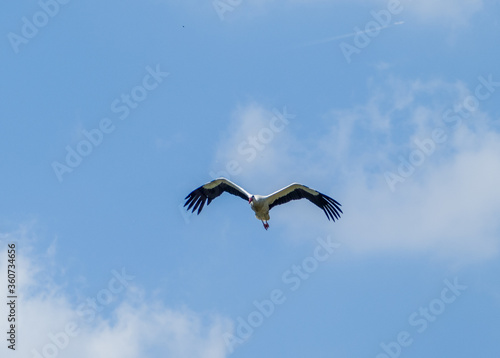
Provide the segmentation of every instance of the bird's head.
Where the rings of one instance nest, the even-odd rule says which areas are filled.
[[[251,204],[255,198],[253,194],[249,199],[249,204]]]

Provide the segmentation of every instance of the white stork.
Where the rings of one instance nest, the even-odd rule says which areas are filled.
[[[224,178],[218,178],[194,190],[185,198],[186,202],[184,205],[188,211],[192,208],[193,214],[197,208],[199,215],[206,202],[208,206],[211,201],[225,192],[238,196],[248,201],[257,219],[261,220],[266,230],[269,228],[268,220],[270,220],[269,211],[275,206],[283,204],[292,200],[303,199],[307,199],[323,210],[329,220],[339,219],[342,212],[340,203],[328,196],[306,186],[296,183],[291,184],[267,196],[256,195],[252,195],[239,186]]]

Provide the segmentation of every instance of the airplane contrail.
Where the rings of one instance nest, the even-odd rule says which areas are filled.
[[[304,44],[304,46],[308,46],[320,44],[335,41],[341,39],[355,36],[360,34],[373,32],[376,31],[380,31],[380,30],[395,26],[400,25],[404,23],[404,21],[399,21],[388,25],[379,27],[373,29],[362,31],[353,32],[328,38],[314,41],[306,44]]]

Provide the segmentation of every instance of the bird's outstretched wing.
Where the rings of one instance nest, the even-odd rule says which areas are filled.
[[[188,212],[192,208],[193,214],[197,208],[198,209],[197,214],[199,214],[205,204],[209,205],[211,201],[225,192],[238,196],[248,201],[251,196],[247,191],[225,178],[218,178],[194,190],[185,198],[186,202],[183,207],[189,206],[187,208]]]
[[[313,203],[324,211],[328,219],[334,221],[339,219],[342,212],[340,203],[326,195],[301,184],[294,183],[276,192],[271,194],[266,197],[269,205],[269,209],[274,208],[272,207],[286,203],[292,200],[296,200],[305,198]]]

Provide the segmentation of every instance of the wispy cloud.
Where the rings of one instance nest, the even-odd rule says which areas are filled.
[[[259,168],[259,176],[253,171],[245,172],[243,180],[270,186],[275,190],[291,181],[299,181],[331,195],[343,204],[344,214],[342,219],[334,224],[327,221],[321,211],[307,203],[295,203],[275,209],[270,213],[274,223],[288,229],[291,237],[308,237],[304,234],[313,225],[343,240],[354,252],[431,252],[437,256],[466,261],[492,257],[498,253],[500,225],[494,218],[500,216],[500,187],[495,183],[500,182],[500,133],[493,119],[479,107],[457,126],[451,126],[442,119],[447,108],[457,108],[472,91],[463,83],[438,80],[409,81],[390,78],[381,81],[371,88],[371,94],[364,104],[350,109],[335,108],[325,115],[324,122],[331,122],[330,126],[323,129],[319,136],[307,131],[298,132],[298,123],[291,123],[284,143],[272,149],[272,155],[264,160],[258,159],[254,165]],[[448,137],[395,192],[391,192],[384,177],[386,171],[397,168],[399,157],[408,155],[415,147],[415,138],[424,139],[436,127],[441,127]],[[220,142],[219,151],[234,142],[235,136]],[[239,124],[235,133],[239,133],[243,126]]]
[[[226,349],[222,336],[224,332],[232,331],[231,321],[217,314],[199,314],[186,307],[173,309],[165,306],[161,301],[147,297],[148,293],[140,288],[139,279],[119,268],[102,274],[109,276],[108,284],[89,298],[92,300],[75,298],[73,293],[80,290],[72,285],[56,283],[53,279],[53,268],[57,267],[52,248],[43,254],[37,253],[33,250],[20,231],[2,234],[0,244],[0,267],[7,267],[6,243],[15,241],[20,248],[17,260],[19,269],[18,318],[16,323],[18,341],[15,352],[3,348],[6,357],[102,357],[156,357],[160,356],[220,358],[227,356]],[[7,307],[4,303],[0,310],[1,317],[7,317]]]
[[[483,0],[445,0],[441,1],[423,0],[419,1],[405,0],[401,0],[402,4],[408,8],[410,12],[414,14],[418,19],[433,21],[438,21],[445,25],[460,26],[466,24],[474,14],[481,10],[484,5]]]
[[[279,167],[274,166],[274,162],[285,160],[281,153],[287,150],[291,140],[288,128],[295,119],[295,115],[290,107],[267,108],[255,102],[238,106],[234,112],[227,129],[222,135],[216,153],[214,162],[210,171],[210,177],[225,176],[235,180],[239,178],[245,179],[249,177],[256,178],[262,174],[280,176]]]
[[[308,46],[317,45],[330,42],[339,40],[356,36],[356,35],[365,34],[369,34],[381,31],[381,30],[400,25],[404,24],[404,21],[398,21],[389,25],[376,27],[366,30],[362,30],[348,33],[334,36],[323,39],[313,41],[305,44],[304,46]]]

